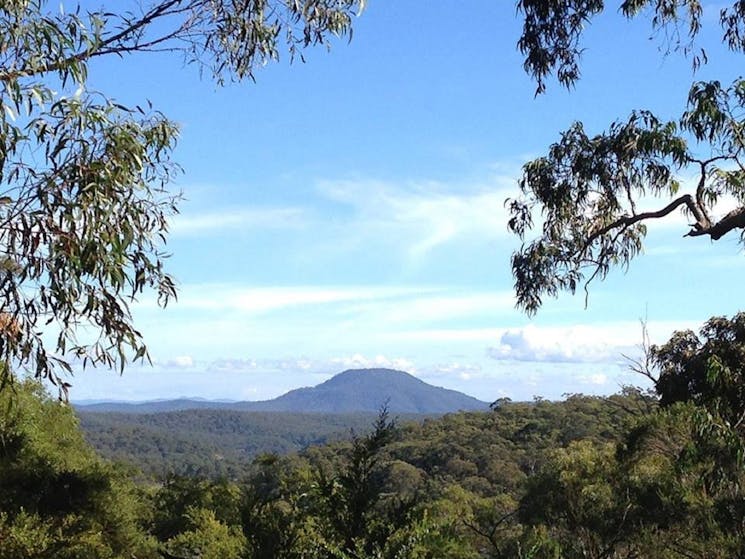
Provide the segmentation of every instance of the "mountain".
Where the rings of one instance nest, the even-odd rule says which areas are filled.
[[[156,400],[140,402],[114,401],[105,401],[101,400],[91,403],[85,401],[73,402],[74,407],[79,411],[101,413],[122,413],[145,414],[171,412],[190,410],[205,409],[241,411],[254,411],[253,405],[259,402],[226,402],[222,400],[210,400],[191,398],[179,398],[171,400]]]
[[[338,413],[377,412],[385,404],[391,413],[428,414],[442,414],[463,410],[486,410],[489,404],[456,391],[430,385],[405,372],[388,369],[359,369],[345,371],[314,387],[300,388],[271,400],[252,402],[220,402],[184,399],[138,403],[101,403],[89,405],[76,404],[78,410],[90,412],[109,412],[152,413],[193,409],[219,409],[239,411],[289,412],[308,413]]]
[[[345,371],[314,387],[293,390],[273,400],[266,402],[266,410],[279,411],[309,411],[329,413],[376,412],[385,404],[392,413],[441,414],[464,410],[483,410],[488,408],[488,404],[459,392],[430,385],[405,372],[387,369],[361,369]]]

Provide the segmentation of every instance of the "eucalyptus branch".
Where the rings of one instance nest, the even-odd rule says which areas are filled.
[[[27,67],[12,71],[0,72],[0,82],[9,82],[17,79],[50,73],[66,69],[75,64],[89,59],[96,56],[111,54],[130,52],[137,50],[137,45],[127,46],[122,46],[115,48],[105,48],[128,37],[151,24],[157,19],[170,14],[170,9],[174,6],[182,3],[186,0],[168,0],[157,5],[140,19],[131,23],[118,33],[94,43],[89,47],[58,61],[51,61],[32,68]],[[161,39],[166,40],[167,35]]]
[[[650,219],[658,219],[667,216],[682,205],[685,205],[690,208],[695,208],[695,204],[692,197],[687,194],[679,197],[671,202],[663,208],[657,211],[652,211],[644,212],[633,215],[628,215],[621,217],[589,234],[582,247],[579,253],[584,253],[595,241],[617,228],[627,228],[642,221]]]

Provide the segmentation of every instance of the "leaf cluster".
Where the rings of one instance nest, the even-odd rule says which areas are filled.
[[[626,268],[643,249],[648,223],[681,211],[690,219],[689,237],[707,236],[716,241],[733,231],[739,231],[742,242],[745,229],[745,188],[742,159],[745,121],[743,82],[740,78],[727,87],[715,80],[693,83],[679,119],[666,121],[645,110],[636,110],[626,119],[613,122],[603,134],[588,134],[581,123],[574,123],[549,149],[547,155],[525,164],[520,182],[521,197],[506,200],[511,216],[507,227],[524,242],[511,259],[518,307],[530,314],[537,312],[546,297],[556,297],[560,291],[586,290],[594,279],[604,279],[614,267]],[[523,0],[517,4],[525,19],[523,33],[517,46],[525,56],[525,69],[537,82],[537,93],[545,92],[547,78],[554,74],[562,85],[570,88],[580,77],[581,38],[585,27],[598,15],[608,9],[602,0],[557,0],[550,2]],[[705,51],[695,53],[695,40],[703,24],[703,8],[698,0],[626,0],[618,9],[625,18],[648,17],[654,30],[664,33],[668,49],[692,56],[694,69],[708,61]],[[743,4],[738,1],[721,9],[720,16],[724,44],[734,51],[743,52]],[[724,196],[736,200],[737,208],[724,212],[719,204]]]
[[[253,78],[256,69],[279,57],[283,45],[292,58],[306,47],[327,43],[329,36],[350,36],[352,17],[365,6],[361,0],[252,0],[245,2],[202,0],[156,0],[146,3],[126,2],[112,10],[76,4],[72,12],[50,6],[44,0],[4,1],[0,7],[0,306],[4,325],[0,333],[0,360],[30,370],[36,377],[51,379],[65,399],[69,385],[58,373],[80,366],[116,367],[121,372],[129,360],[149,359],[146,346],[132,319],[130,304],[152,292],[162,306],[176,296],[175,280],[167,273],[165,245],[170,218],[176,213],[180,196],[169,185],[178,168],[171,159],[179,128],[151,106],[124,107],[107,94],[89,91],[87,84],[90,62],[98,57],[120,57],[156,51],[173,51],[208,71],[217,82]]]

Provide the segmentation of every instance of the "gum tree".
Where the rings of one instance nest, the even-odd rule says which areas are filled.
[[[605,133],[588,135],[581,122],[573,124],[549,149],[547,154],[526,164],[519,182],[521,196],[507,201],[511,216],[508,226],[524,243],[513,255],[512,264],[518,307],[535,314],[545,297],[587,286],[596,278],[603,279],[614,266],[627,266],[642,249],[648,225],[682,210],[690,219],[686,237],[707,237],[714,241],[729,235],[739,235],[741,244],[745,237],[745,80],[739,79],[728,86],[717,81],[692,83],[685,109],[677,120],[665,121],[643,109],[611,124]],[[537,82],[537,93],[544,92],[550,75],[569,88],[579,80],[582,30],[593,18],[610,7],[601,0],[519,0],[518,8],[524,16],[523,32],[518,47],[525,56],[525,69]],[[707,62],[707,54],[696,46],[696,37],[700,29],[704,10],[698,0],[627,0],[618,7],[625,18],[650,17],[652,27],[667,36],[667,48],[689,56],[695,68]],[[731,2],[719,11],[723,44],[734,52],[745,52],[745,1]],[[681,177],[696,176],[691,185]],[[650,200],[657,206],[646,209]]]
[[[256,68],[285,54],[292,60],[306,47],[325,43],[329,37],[350,35],[352,17],[363,8],[364,0],[164,0],[145,2],[119,2],[107,8],[85,9],[82,2],[48,3],[42,0],[9,0],[0,2],[0,362],[24,368],[59,385],[64,394],[69,386],[58,377],[73,362],[122,368],[127,360],[147,358],[146,346],[132,321],[129,306],[145,290],[154,290],[163,306],[176,295],[173,280],[164,267],[168,217],[177,211],[178,195],[169,188],[169,181],[178,169],[170,157],[179,131],[164,115],[147,105],[125,107],[113,101],[109,94],[89,91],[86,85],[90,61],[102,57],[119,58],[124,65],[131,55],[169,50],[218,82],[252,79]],[[1,381],[8,381],[10,367],[2,367]]]

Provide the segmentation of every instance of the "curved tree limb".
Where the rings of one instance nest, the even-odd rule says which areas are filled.
[[[599,238],[618,228],[627,228],[635,224],[648,219],[655,219],[665,217],[684,204],[689,208],[697,219],[704,218],[690,195],[686,194],[679,197],[660,210],[639,213],[634,215],[624,216],[618,219],[590,234],[584,244],[582,251],[583,252]]]
[[[660,210],[640,213],[634,215],[622,217],[601,228],[589,235],[583,247],[582,253],[599,238],[618,228],[626,228],[645,220],[663,218],[684,204],[694,217],[696,221],[692,225],[692,229],[684,236],[693,237],[709,235],[712,240],[718,240],[734,229],[745,229],[745,207],[741,207],[731,211],[718,221],[713,222],[704,211],[688,193],[677,198]]]
[[[709,223],[707,227],[702,227],[700,223],[693,224],[693,229],[685,236],[694,237],[708,235],[713,240],[718,240],[731,231],[735,229],[745,229],[745,207],[740,207],[729,212],[717,222],[713,224]]]

